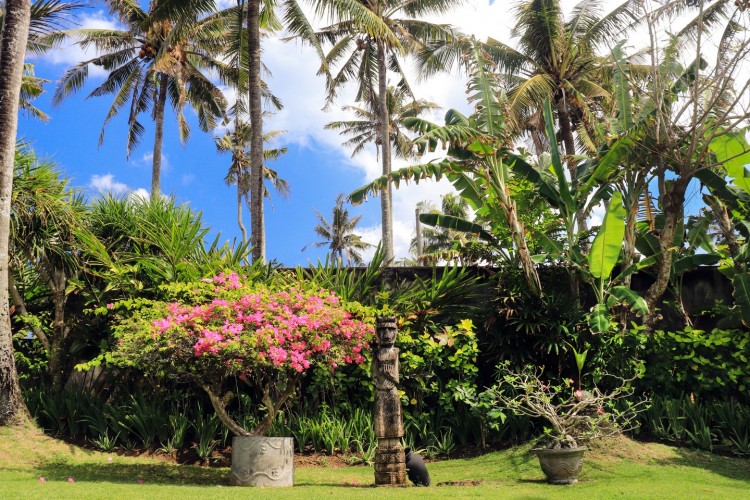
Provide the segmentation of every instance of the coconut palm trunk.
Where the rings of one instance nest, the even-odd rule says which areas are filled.
[[[167,96],[168,75],[162,73],[159,77],[159,91],[154,110],[155,130],[152,166],[152,175],[151,200],[155,200],[159,198],[161,192],[160,186],[163,140],[164,115]]]
[[[30,0],[6,0],[5,22],[0,49],[0,425],[18,423],[28,418],[28,412],[21,394],[13,349],[9,304],[9,258],[10,212],[14,169],[15,147],[18,120],[19,98],[21,87],[25,53],[29,31],[31,4]]]
[[[259,22],[260,12],[260,0],[249,0],[248,5],[248,54],[249,66],[248,70],[249,102],[249,114],[251,123],[250,160],[250,187],[249,191],[250,199],[251,229],[252,260],[264,262],[266,260],[265,241],[263,185],[263,137],[261,95],[261,81],[260,77],[261,63],[260,30]]]
[[[389,121],[387,101],[387,83],[386,50],[385,43],[379,39],[377,45],[378,82],[380,130],[380,143],[382,158],[382,174],[386,176],[391,174],[391,146],[389,130]],[[394,258],[392,218],[392,191],[390,182],[385,184],[381,194],[382,236],[382,243],[384,254],[384,263],[389,266]]]

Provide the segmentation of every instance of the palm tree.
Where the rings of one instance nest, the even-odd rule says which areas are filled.
[[[591,132],[602,102],[611,98],[611,93],[601,84],[604,74],[612,65],[597,55],[597,47],[608,44],[614,45],[625,29],[636,21],[635,12],[637,1],[627,0],[602,17],[602,0],[583,0],[576,5],[568,19],[563,15],[559,0],[523,0],[516,5],[516,24],[512,32],[517,42],[515,48],[491,38],[487,41],[485,49],[495,62],[508,88],[508,125],[513,133],[531,132],[534,139],[544,134],[543,104],[548,97],[552,101],[558,124],[558,141],[563,143],[566,154],[571,158],[576,152],[574,131],[578,131],[585,135]],[[469,46],[463,39],[455,39],[447,44],[435,44],[420,56],[421,67],[427,74],[444,69],[460,61]],[[575,179],[575,163],[569,160],[568,167]]]
[[[405,78],[400,57],[413,52],[426,40],[446,40],[450,32],[447,26],[434,24],[419,19],[428,15],[445,13],[461,0],[362,0],[350,2],[318,1],[318,12],[335,14],[338,21],[320,31],[318,35],[319,39],[330,43],[333,47],[323,60],[321,71],[330,72],[330,68],[342,64],[336,75],[328,78],[327,82],[329,101],[334,99],[339,89],[351,79],[356,78],[358,86],[356,100],[363,103],[376,112],[383,176],[391,173],[391,141],[386,139],[391,136],[387,95],[387,73],[389,69],[402,76],[399,85],[412,95]],[[385,262],[391,262],[393,257],[392,199],[391,186],[386,184],[381,195],[382,235]]]
[[[182,17],[179,22],[155,18],[136,3],[126,0],[110,0],[108,4],[112,13],[127,27],[123,30],[109,29],[82,29],[60,32],[55,36],[66,35],[75,37],[83,49],[93,46],[99,54],[93,58],[82,62],[67,71],[60,81],[54,93],[53,102],[58,105],[64,98],[80,89],[86,81],[90,64],[102,67],[110,73],[103,83],[88,96],[114,95],[114,100],[105,118],[100,137],[101,144],[107,123],[127,105],[129,109],[128,121],[127,156],[138,144],[146,130],[139,120],[141,113],[151,109],[155,125],[152,172],[151,198],[160,196],[161,164],[165,107],[169,100],[176,114],[181,139],[184,143],[189,137],[190,129],[183,115],[184,105],[189,104],[196,110],[201,130],[212,130],[225,112],[226,103],[222,93],[200,70],[215,70],[222,76],[226,71],[226,65],[212,55],[226,31],[226,19],[217,15],[203,17],[197,12]],[[151,9],[157,8],[160,2],[151,2]]]
[[[334,207],[331,222],[327,221],[319,211],[315,211],[320,223],[315,226],[314,231],[324,240],[310,244],[315,247],[323,247],[327,246],[330,252],[330,257],[337,265],[342,265],[345,257],[348,265],[359,265],[363,263],[360,252],[372,246],[362,240],[360,236],[353,232],[363,216],[350,218],[348,209],[344,208],[345,199],[343,194],[339,194]],[[308,247],[302,248],[302,252]]]
[[[83,5],[78,2],[62,2],[58,0],[38,0],[32,3],[27,50],[37,55],[43,54],[62,40],[56,37],[49,37],[50,33],[61,28],[70,22],[72,12]],[[20,108],[28,115],[46,122],[50,117],[31,104],[31,101],[43,93],[43,85],[49,81],[35,76],[33,64],[25,63],[20,98]],[[0,32],[4,24],[5,11],[4,6],[0,6]]]
[[[494,64],[480,43],[473,39],[467,39],[469,51],[465,54],[470,75],[467,91],[469,102],[474,108],[474,113],[468,117],[453,109],[447,111],[443,127],[419,118],[411,118],[407,124],[414,131],[423,134],[414,141],[421,150],[434,151],[440,143],[447,151],[446,157],[438,162],[430,162],[404,168],[383,176],[351,193],[348,198],[355,204],[364,201],[368,195],[380,193],[383,186],[392,182],[448,177],[459,191],[460,195],[487,220],[502,220],[506,223],[514,248],[514,253],[523,271],[531,293],[538,296],[542,294],[540,280],[527,243],[523,222],[519,217],[516,203],[508,183],[511,176],[510,166],[516,157],[508,148],[510,136],[504,123],[502,99],[494,76]],[[497,245],[497,238],[478,224],[453,219],[465,230],[478,234],[481,239]]]
[[[413,156],[414,152],[413,143],[410,137],[405,134],[404,119],[418,117],[425,111],[439,109],[437,104],[422,99],[406,102],[408,97],[405,88],[389,87],[387,95],[388,114],[390,122],[389,129],[389,137],[394,148],[394,152],[397,157],[406,158]],[[352,157],[361,152],[369,142],[380,146],[379,136],[378,111],[370,107],[346,106],[342,110],[354,112],[356,119],[328,123],[324,128],[332,130],[339,130],[340,134],[352,137],[343,144],[352,148]]]
[[[8,304],[10,219],[19,102],[31,13],[31,5],[29,0],[6,0],[5,4],[4,27],[0,44],[0,305],[0,386],[0,425],[18,423],[29,417],[20,389],[16,368]]]
[[[230,167],[225,178],[226,185],[237,185],[237,221],[242,234],[243,243],[247,241],[247,232],[242,220],[242,201],[244,197],[250,206],[249,193],[252,175],[251,150],[249,146],[252,132],[250,124],[236,119],[234,129],[227,132],[224,136],[216,138],[216,147],[219,152],[231,152],[232,156]],[[264,179],[270,182],[276,191],[284,197],[288,195],[289,189],[287,181],[279,177],[277,171],[263,164],[263,171]],[[275,160],[287,152],[287,148],[264,149],[263,154],[264,162]],[[268,143],[283,133],[283,131],[270,131],[264,135],[264,141]],[[270,191],[264,187],[264,196],[270,199]]]

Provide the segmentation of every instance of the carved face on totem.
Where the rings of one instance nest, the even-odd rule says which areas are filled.
[[[378,341],[380,347],[392,347],[395,343],[397,335],[397,329],[395,317],[386,317],[384,318],[378,318],[376,330]]]

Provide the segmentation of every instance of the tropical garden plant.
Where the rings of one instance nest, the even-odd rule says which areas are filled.
[[[616,378],[616,382],[608,384],[613,388],[605,389],[596,384],[582,388],[581,380],[565,379],[557,383],[543,379],[542,369],[535,367],[527,367],[520,371],[511,370],[507,364],[500,364],[497,373],[497,382],[480,395],[480,400],[488,401],[499,410],[543,420],[547,423],[543,437],[546,441],[543,446],[550,449],[575,448],[585,445],[594,439],[615,435],[635,425],[637,413],[645,407],[645,401],[638,402],[632,399],[634,391],[629,380]],[[468,397],[469,404],[477,404],[476,399]],[[602,386],[608,382],[599,378]],[[504,418],[504,414],[498,412],[497,417]]]
[[[136,368],[154,376],[192,382],[206,392],[218,417],[237,436],[264,435],[272,425],[279,410],[294,394],[299,378],[313,366],[322,365],[332,370],[343,364],[364,362],[363,354],[373,334],[372,313],[355,303],[342,302],[333,294],[301,282],[292,287],[277,288],[252,283],[235,273],[223,273],[206,280],[177,287],[183,297],[183,302],[153,303],[134,314],[128,302],[121,305],[128,314],[115,328],[117,340],[115,349],[104,358],[116,364]],[[263,408],[264,417],[254,429],[244,429],[227,411],[227,405],[238,394],[225,391],[229,380],[247,383],[257,396],[256,406]]]

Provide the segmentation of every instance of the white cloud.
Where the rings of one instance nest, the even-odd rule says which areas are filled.
[[[127,194],[130,197],[137,196],[145,199],[149,199],[149,192],[143,188],[131,188],[126,184],[115,180],[114,174],[107,174],[100,175],[96,174],[92,175],[88,187],[100,194],[110,194],[118,196]]]
[[[150,196],[150,192],[143,188],[139,188],[134,190],[129,193],[129,199],[137,199],[141,201],[149,200]],[[163,198],[166,198],[166,196],[162,195]]]
[[[124,194],[130,190],[126,184],[114,180],[114,175],[110,174],[100,175],[94,174],[91,178],[91,180],[88,186],[100,193],[111,193],[115,195]]]

